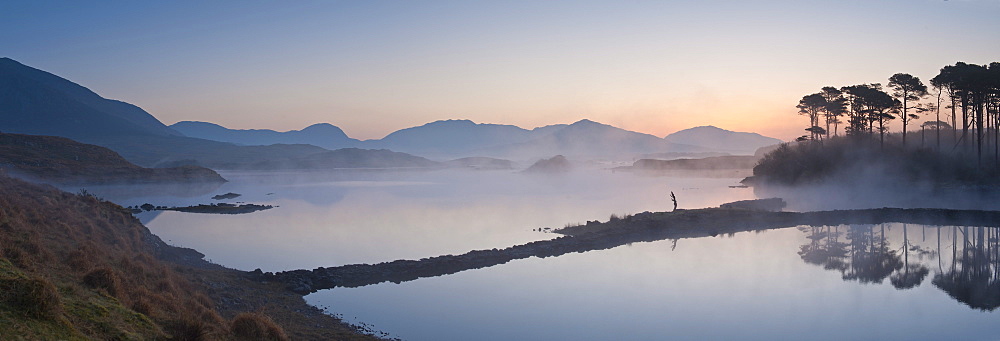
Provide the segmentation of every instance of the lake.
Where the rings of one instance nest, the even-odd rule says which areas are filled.
[[[415,281],[326,290],[309,295],[306,300],[346,319],[406,340],[676,339],[681,340],[726,339],[995,339],[1000,329],[994,307],[1000,304],[997,237],[994,229],[887,224],[871,226],[800,227],[698,239],[665,240],[547,258],[528,258],[501,265]],[[751,189],[735,188],[738,178],[656,177],[585,169],[561,176],[531,175],[511,172],[443,170],[437,171],[232,172],[222,174],[231,181],[217,187],[94,187],[87,190],[123,205],[188,205],[213,202],[211,196],[232,191],[243,195],[224,202],[242,202],[280,206],[270,210],[240,215],[219,215],[172,212],[145,212],[138,215],[155,234],[172,244],[198,249],[214,262],[237,269],[274,271],[419,258],[509,246],[558,236],[543,230],[631,213],[670,210],[673,190],[681,208],[700,208],[755,197]]]

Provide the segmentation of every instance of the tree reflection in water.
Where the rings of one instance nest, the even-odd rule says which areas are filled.
[[[919,252],[923,251],[919,246],[913,245],[909,242],[908,232],[908,228],[907,224],[903,224],[903,244],[902,248],[903,252],[903,271],[897,271],[890,276],[890,281],[894,287],[901,290],[913,288],[919,285],[929,273],[929,268],[922,263],[911,264],[909,256],[911,251]]]
[[[973,308],[988,311],[994,310],[1000,306],[1000,282],[998,282],[1000,251],[997,229],[976,227],[953,227],[952,247],[954,256],[950,268],[946,271],[936,274],[932,281],[934,285],[947,293],[953,298],[968,305]]]
[[[808,242],[800,247],[798,254],[807,263],[840,272],[844,281],[857,281],[861,283],[883,283],[887,277],[892,286],[900,290],[910,289],[920,286],[930,273],[930,263],[936,263],[936,272],[931,281],[934,286],[942,290],[956,300],[976,309],[991,311],[1000,307],[1000,234],[996,228],[982,227],[945,227],[923,226],[922,229],[936,229],[936,247],[912,242],[909,234],[910,226],[902,224],[902,234],[895,234],[896,249],[887,234],[895,224],[874,225],[822,226],[808,226],[798,228],[806,234]],[[950,260],[942,259],[945,254],[950,254]],[[951,252],[943,254],[942,251],[949,248]],[[927,237],[925,232],[922,237],[925,242]],[[950,243],[941,241],[950,238]]]

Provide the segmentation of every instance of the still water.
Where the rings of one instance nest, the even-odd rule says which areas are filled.
[[[998,339],[1000,316],[992,310],[1000,303],[997,236],[994,229],[885,224],[872,225],[790,228],[717,237],[637,243],[606,250],[518,260],[497,266],[397,284],[385,283],[358,288],[325,290],[305,297],[311,304],[325,307],[352,323],[365,324],[405,340],[602,340],[807,339],[811,340]],[[153,232],[174,244],[198,249],[214,262],[239,269],[273,271],[426,257],[503,247],[557,236],[536,229],[606,219],[609,215],[669,210],[669,191],[676,193],[681,208],[705,207],[754,197],[750,189],[730,188],[738,178],[652,177],[584,171],[553,177],[504,172],[433,171],[429,172],[224,173],[232,181],[217,188],[143,190],[140,194],[108,188],[88,189],[124,205],[186,205],[211,202],[210,196],[233,191],[244,195],[232,200],[281,206],[270,210],[241,215],[216,215],[170,212],[139,214]]]
[[[442,170],[422,172],[365,171],[276,173],[223,173],[231,181],[213,189],[197,187],[187,193],[178,189],[142,191],[141,195],[128,196],[101,188],[87,189],[127,207],[147,203],[167,206],[219,202],[210,198],[214,195],[230,192],[242,194],[238,198],[223,201],[276,205],[274,209],[239,215],[196,214],[168,211],[144,212],[138,216],[153,232],[169,243],[199,250],[214,262],[243,270],[278,271],[359,263],[374,263],[399,259],[415,259],[446,254],[460,254],[471,250],[497,248],[557,237],[534,229],[557,228],[590,220],[607,220],[610,215],[669,210],[672,206],[670,192],[675,192],[681,207],[704,207],[753,197],[750,189],[727,187],[738,183],[736,179],[643,177],[597,170],[585,170],[557,176],[529,175],[515,172]],[[170,194],[157,197],[158,192]]]

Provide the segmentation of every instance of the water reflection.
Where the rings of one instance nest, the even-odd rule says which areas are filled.
[[[912,224],[879,224],[874,225],[824,226],[799,227],[805,233],[808,242],[800,246],[799,255],[804,262],[820,266],[827,270],[838,271],[844,281],[856,281],[866,284],[882,284],[888,277],[890,285],[899,290],[916,288],[924,282],[933,268],[937,269],[931,281],[933,286],[945,292],[954,299],[975,309],[990,311],[1000,308],[1000,247],[997,229],[988,227],[919,226],[921,240],[915,241],[911,234]],[[927,229],[932,230],[934,237],[928,242]]]
[[[931,273],[911,289],[899,290],[891,284],[894,274],[903,279],[916,271],[906,265],[925,266],[934,271],[951,269],[951,228],[941,228],[941,257],[938,252],[935,226],[891,224],[860,226],[855,255],[859,258],[857,269],[878,268],[863,263],[873,255],[895,254],[898,267],[888,275],[870,275],[844,281],[843,272],[852,271],[850,226],[807,227],[803,233],[793,228],[685,239],[674,249],[672,240],[638,242],[599,251],[571,252],[555,257],[521,259],[493,267],[400,283],[384,283],[355,288],[324,290],[305,297],[310,303],[329,307],[351,321],[362,321],[407,340],[553,340],[669,339],[684,340],[781,340],[993,339],[1000,331],[996,323],[1000,311],[982,312],[955,301],[930,282]],[[861,284],[861,278],[880,278],[882,284]],[[957,254],[962,254],[960,230]],[[796,253],[803,247],[817,252]]]
[[[558,177],[537,177],[513,172],[444,170],[419,172],[383,171],[286,172],[234,172],[222,174],[231,181],[210,193],[190,199],[152,198],[119,202],[125,206],[146,203],[183,206],[213,202],[211,195],[232,192],[243,194],[238,200],[250,203],[281,206],[275,209],[237,216],[199,215],[167,211],[143,221],[153,232],[175,244],[196,249],[215,262],[244,270],[278,271],[360,263],[369,263],[461,253],[477,249],[501,248],[537,240],[552,239],[554,235],[531,231],[542,227],[559,228],[568,223],[578,223],[590,220],[607,220],[610,215],[664,210],[670,207],[669,191],[675,191],[682,208],[716,206],[725,202],[752,198],[751,190],[728,188],[739,179],[667,178],[641,177],[583,169]]]
[[[998,279],[1000,252],[997,239],[997,229],[990,228],[968,227],[956,228],[952,227],[952,262],[947,270],[935,275],[932,281],[935,286],[946,292],[953,298],[974,308],[990,312],[1000,306],[1000,283]]]
[[[903,271],[894,273],[890,279],[892,285],[898,289],[909,289],[917,286],[925,279],[929,272],[929,268],[923,264],[919,263],[913,264],[910,263],[910,252],[927,252],[917,245],[912,245],[909,241],[907,224],[903,224]]]

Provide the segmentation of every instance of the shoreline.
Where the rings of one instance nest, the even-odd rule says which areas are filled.
[[[398,260],[373,264],[355,264],[332,267],[321,267],[310,270],[293,270],[274,273],[256,270],[250,274],[256,280],[283,285],[286,290],[302,295],[339,287],[358,287],[387,282],[399,283],[429,277],[434,277],[503,264],[513,260],[534,257],[542,258],[558,256],[569,253],[608,249],[631,243],[675,239],[710,237],[722,234],[803,226],[821,226],[851,224],[874,224],[890,222],[948,225],[1000,227],[1000,211],[933,209],[903,209],[893,208],[798,212],[780,212],[735,208],[705,208],[670,212],[646,212],[604,222],[591,221],[584,225],[572,226],[552,231],[564,235],[557,238],[526,243],[501,249],[475,250],[459,255],[444,255],[416,260]]]

